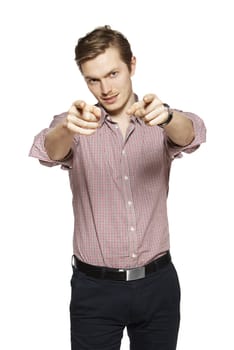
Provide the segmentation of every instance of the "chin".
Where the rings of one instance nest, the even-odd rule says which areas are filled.
[[[120,108],[116,107],[113,106],[112,108],[108,108],[107,106],[106,111],[113,116],[115,116],[121,114],[122,110],[121,106]]]
[[[116,111],[116,112],[120,109],[122,108],[116,103],[112,103],[114,104],[107,104],[103,105],[104,109],[107,111],[112,112],[112,113]]]

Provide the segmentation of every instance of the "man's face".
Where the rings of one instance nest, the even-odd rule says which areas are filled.
[[[121,60],[118,49],[110,46],[104,53],[99,55],[95,58],[88,61],[82,64],[82,73],[91,92],[109,114],[114,116],[122,113],[132,102],[133,95],[131,77],[135,71],[135,57],[132,58],[131,67],[131,73],[126,64]]]

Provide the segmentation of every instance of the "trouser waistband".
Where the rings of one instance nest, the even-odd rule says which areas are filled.
[[[89,276],[102,279],[106,279],[122,281],[129,281],[141,279],[152,273],[156,272],[167,265],[171,262],[171,258],[169,250],[164,255],[144,266],[129,269],[115,268],[111,268],[91,265],[80,261],[74,254],[72,259],[73,263],[73,267],[84,273]]]

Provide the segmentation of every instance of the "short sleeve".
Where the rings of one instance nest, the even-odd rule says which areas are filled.
[[[73,158],[73,151],[71,150],[67,156],[62,160],[58,161],[51,160],[48,155],[47,153],[44,145],[45,141],[45,137],[48,131],[62,121],[62,119],[66,117],[66,113],[64,113],[57,116],[55,116],[49,128],[43,129],[40,133],[35,136],[34,141],[31,147],[29,154],[29,156],[36,158],[40,161],[41,164],[46,166],[51,167],[58,165],[60,165],[62,169],[67,170],[72,168]]]
[[[194,131],[195,136],[192,142],[188,145],[184,146],[180,146],[176,145],[165,135],[165,140],[168,153],[171,159],[182,157],[183,152],[187,153],[191,153],[198,149],[202,143],[206,142],[206,128],[204,123],[202,119],[196,115],[192,113],[188,112],[183,112],[192,122],[193,123]]]

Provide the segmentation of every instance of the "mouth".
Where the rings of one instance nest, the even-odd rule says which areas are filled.
[[[106,97],[102,97],[102,101],[103,101],[107,104],[112,104],[116,102],[118,95],[119,94],[115,95],[114,95]]]

